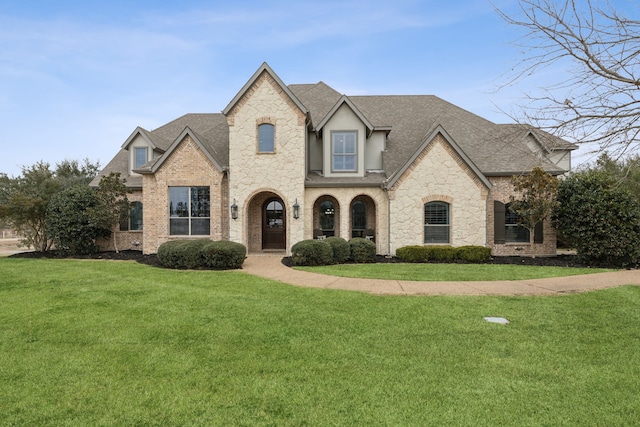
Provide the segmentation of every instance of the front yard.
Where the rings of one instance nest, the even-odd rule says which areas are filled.
[[[0,258],[0,425],[504,425],[634,425],[640,423],[640,383],[640,335],[636,332],[640,319],[640,287],[629,286],[589,293],[550,297],[425,297],[375,296],[354,292],[299,288],[235,272],[187,271],[162,270],[131,262]],[[508,326],[486,323],[484,316],[502,316],[512,321]]]

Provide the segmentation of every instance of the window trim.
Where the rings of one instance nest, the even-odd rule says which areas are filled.
[[[359,167],[359,163],[358,130],[332,130],[330,134],[331,142],[331,150],[330,154],[331,158],[331,173],[358,173]],[[344,154],[335,154],[335,137],[341,134],[354,134],[354,153]],[[354,158],[354,169],[336,169],[335,164],[335,157],[337,156],[345,157],[349,156]]]
[[[168,186],[168,192],[169,210],[168,214],[169,224],[169,236],[210,236],[211,232],[211,191],[210,186]],[[187,197],[188,216],[182,216],[172,215],[172,210],[171,189],[173,188],[188,188]],[[192,212],[194,200],[193,199],[193,189],[204,189],[208,189],[208,199],[206,202],[208,206],[208,216],[193,216]],[[209,232],[206,234],[193,234],[192,229],[194,220],[208,220],[208,228]],[[188,227],[188,234],[181,234],[173,233],[171,222],[173,220],[186,220]]]
[[[423,240],[424,244],[429,245],[439,245],[444,244],[448,245],[451,244],[451,204],[447,202],[439,200],[435,200],[427,202],[423,206],[423,224],[424,228],[423,235]],[[446,224],[436,224],[438,223],[431,224],[427,222],[427,207],[430,205],[435,207],[438,206],[442,206],[446,207]],[[428,229],[433,227],[440,228],[438,227],[446,228],[446,241],[428,241]]]
[[[257,127],[257,154],[275,154],[276,151],[275,146],[275,125],[267,122],[262,122]],[[272,130],[271,135],[271,142],[272,146],[270,151],[263,151],[261,148],[261,136],[260,132],[261,128],[265,128],[265,126],[270,126],[271,130]]]

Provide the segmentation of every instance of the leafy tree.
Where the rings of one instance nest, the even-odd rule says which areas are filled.
[[[640,201],[640,155],[631,156],[624,159],[620,159],[616,160],[612,158],[604,152],[598,159],[594,168],[607,173],[614,179],[616,180],[617,184],[626,188]]]
[[[575,174],[560,183],[557,197],[558,205],[553,215],[555,225],[563,235],[576,249],[578,254],[584,261],[595,264],[625,266],[637,264],[640,260],[640,204],[627,188],[620,186],[612,176],[606,172],[598,170],[587,170]]]
[[[72,254],[87,254],[97,252],[96,239],[108,237],[111,230],[110,226],[103,221],[103,206],[101,198],[96,190],[86,185],[74,185],[55,194],[51,199],[48,210],[47,229],[56,248]]]
[[[529,230],[531,249],[531,256],[535,259],[535,229],[536,225],[550,217],[555,205],[556,194],[558,186],[558,180],[540,167],[534,167],[530,174],[513,177],[512,182],[514,191],[518,194],[518,198],[511,196],[510,209],[518,215],[518,224]]]
[[[86,159],[83,164],[73,161],[65,160],[57,165],[56,169],[52,170],[49,163],[40,162],[28,167],[22,167],[22,174],[17,177],[9,177],[5,174],[0,175],[0,217],[8,222],[14,230],[20,233],[24,237],[21,244],[39,251],[46,251],[51,244],[46,225],[48,206],[52,197],[63,188],[79,183],[88,183],[94,176],[99,166],[92,164]]]
[[[640,63],[638,53],[640,49],[640,21],[623,16],[606,0],[518,0],[519,12],[511,15],[499,10],[499,14],[510,24],[524,30],[524,34],[517,43],[526,56],[513,70],[508,79],[506,86],[535,74],[545,67],[556,65],[566,66],[568,72],[552,73],[559,78],[542,88],[536,94],[528,96],[520,120],[546,130],[558,136],[583,143],[596,143],[604,151],[621,153],[640,148]]]
[[[120,178],[120,173],[112,173],[107,176],[102,177],[99,184],[98,194],[102,208],[100,212],[100,216],[99,221],[112,230],[122,221],[127,219],[130,211],[130,204],[127,197],[128,190],[125,185],[125,180]],[[112,232],[115,252],[119,253],[116,240],[116,234]]]

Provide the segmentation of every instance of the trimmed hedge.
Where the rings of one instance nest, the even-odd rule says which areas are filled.
[[[292,254],[291,256],[293,265],[300,266],[316,266],[333,264],[333,250],[331,245],[324,240],[310,240],[299,241],[291,247]]]
[[[201,248],[202,258],[203,256],[204,266],[214,269],[240,269],[246,257],[246,247],[239,243],[228,241],[212,241]]]
[[[402,261],[411,263],[436,262],[445,262],[460,261],[474,263],[478,263],[488,261],[491,256],[491,249],[480,246],[464,246],[460,247],[440,246],[425,246],[416,245],[403,247],[396,249],[396,257]]]
[[[350,247],[351,251],[351,259],[356,263],[374,263],[376,259],[375,257],[376,253],[376,248],[375,244],[371,241],[364,238],[352,238],[349,242]]]
[[[329,237],[324,241],[332,247],[333,251],[333,263],[340,264],[344,263],[350,258],[351,254],[351,248],[349,242],[342,238],[338,237]]]
[[[246,256],[246,247],[238,243],[224,241],[214,242],[208,239],[198,239],[196,240],[176,240],[163,243],[158,249],[157,255],[160,264],[167,268],[180,269],[195,269],[202,268],[225,269],[231,269],[240,268]]]

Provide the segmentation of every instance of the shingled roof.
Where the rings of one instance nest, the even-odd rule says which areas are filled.
[[[336,106],[346,104],[358,110],[358,114],[365,119],[368,126],[388,132],[386,149],[383,155],[384,174],[368,174],[363,178],[326,178],[311,172],[307,181],[307,186],[338,185],[378,185],[402,171],[408,162],[436,129],[442,128],[466,156],[472,167],[487,176],[506,175],[521,173],[539,165],[550,173],[559,174],[566,172],[532,150],[526,142],[526,138],[534,138],[546,154],[558,150],[575,150],[575,145],[529,126],[514,124],[499,125],[432,95],[409,95],[347,96],[341,94],[323,82],[314,84],[295,84],[287,86],[296,104],[306,107],[310,130],[318,132]],[[171,147],[187,128],[197,136],[198,141],[216,163],[223,168],[228,167],[229,155],[229,130],[224,113],[211,114],[187,114],[153,131],[137,128],[119,152],[91,184],[96,186],[101,177],[114,171],[119,172],[126,178],[128,187],[141,187],[141,176],[128,174],[128,161],[127,146],[138,132],[152,143],[154,150],[161,154]],[[154,171],[167,156],[160,156],[145,165],[137,172],[148,173]]]

